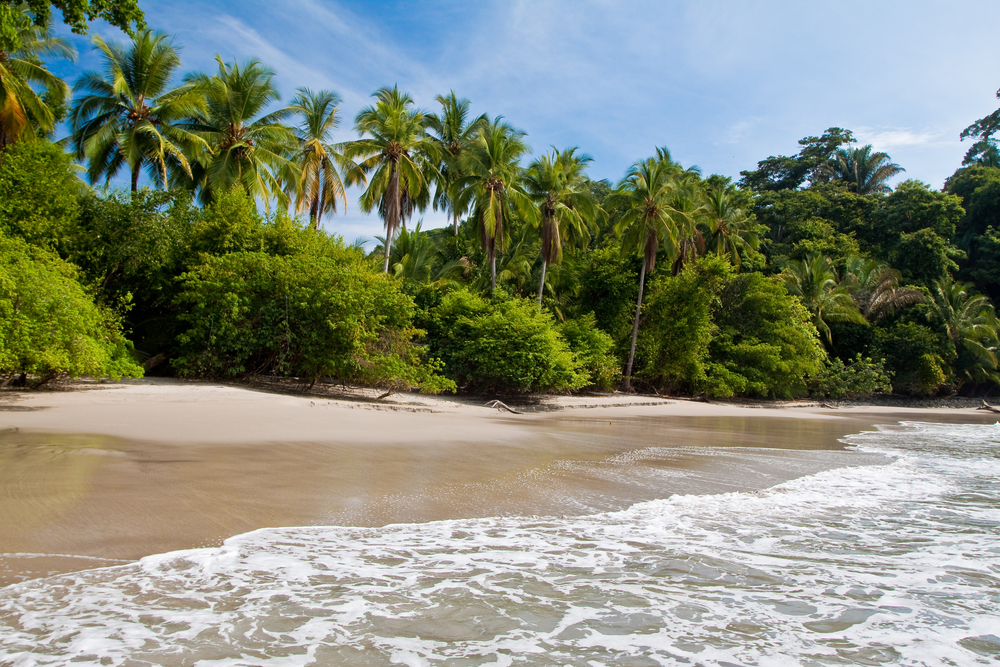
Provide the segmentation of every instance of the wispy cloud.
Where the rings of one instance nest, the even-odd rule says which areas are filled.
[[[954,143],[954,138],[946,136],[944,132],[925,129],[921,130],[915,130],[908,128],[896,128],[876,129],[865,127],[858,127],[853,131],[860,144],[870,144],[877,150],[888,151],[901,147],[913,147],[930,146]]]

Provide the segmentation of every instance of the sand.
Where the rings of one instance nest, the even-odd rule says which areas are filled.
[[[678,493],[710,493],[761,488],[830,467],[878,462],[844,450],[837,439],[875,424],[905,420],[991,422],[997,417],[970,409],[824,408],[817,405],[756,407],[621,395],[545,398],[523,415],[483,407],[484,400],[402,395],[372,402],[373,392],[354,392],[353,401],[316,395],[288,395],[215,384],[148,379],[111,384],[79,384],[67,391],[0,393],[0,586],[55,573],[131,561],[153,553],[220,544],[226,537],[263,527],[305,525],[379,525],[477,516],[578,514],[623,509],[634,503]]]

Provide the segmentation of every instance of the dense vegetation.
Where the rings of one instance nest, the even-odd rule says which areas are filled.
[[[217,72],[182,74],[178,51],[168,36],[144,29],[138,8],[116,18],[135,31],[128,45],[92,38],[105,68],[82,74],[71,87],[49,73],[42,58],[73,57],[73,49],[48,31],[48,3],[4,4],[0,11],[0,381],[38,384],[64,374],[119,377],[145,372],[221,378],[267,375],[338,379],[396,390],[514,392],[630,389],[720,397],[861,396],[879,392],[921,395],[982,392],[1000,381],[996,351],[1000,329],[991,300],[1000,297],[1000,161],[993,135],[1000,127],[1000,111],[969,126],[974,146],[941,192],[913,179],[889,185],[904,169],[839,127],[801,140],[797,155],[768,157],[737,181],[679,165],[663,147],[636,161],[616,184],[588,178],[589,157],[574,146],[532,157],[524,134],[498,116],[472,116],[469,102],[451,93],[437,97],[437,113],[418,108],[410,96],[394,87],[379,90],[353,121],[358,139],[338,144],[330,137],[341,121],[336,93],[302,88],[282,107],[271,70],[260,62],[218,62]],[[359,207],[382,217],[386,233],[370,253],[329,233],[352,185],[362,190]],[[425,231],[413,218],[429,208],[448,212],[451,226]],[[76,28],[106,4],[77,2],[65,19]],[[126,180],[127,190],[91,189],[92,185]],[[67,142],[52,143],[62,120],[70,127]]]

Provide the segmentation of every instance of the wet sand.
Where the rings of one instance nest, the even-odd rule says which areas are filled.
[[[516,415],[444,398],[401,396],[384,405],[275,394],[225,386],[146,380],[63,392],[2,394],[0,407],[0,585],[51,574],[113,564],[176,549],[218,545],[224,538],[266,526],[333,525],[381,526],[391,523],[497,515],[571,515],[624,509],[635,503],[676,494],[755,490],[832,467],[884,462],[844,448],[837,439],[877,424],[905,420],[991,422],[997,417],[970,410],[755,408],[636,397],[551,398],[553,411]]]

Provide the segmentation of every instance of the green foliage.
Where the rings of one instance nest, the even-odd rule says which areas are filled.
[[[898,322],[887,328],[876,327],[873,348],[874,356],[884,358],[887,371],[892,375],[893,393],[916,395],[929,395],[935,393],[947,380],[946,373],[947,365],[940,355],[943,340],[929,328],[912,322]]]
[[[864,357],[859,353],[852,360],[845,364],[841,358],[832,358],[819,373],[810,379],[810,390],[816,395],[838,399],[843,398],[858,398],[891,391],[891,379],[884,367],[884,361]]]
[[[72,172],[70,156],[64,153],[56,144],[41,142],[19,142],[5,149],[0,160],[0,233],[24,239],[30,243],[61,250],[78,214],[78,195],[85,187]]]
[[[579,302],[583,308],[594,313],[598,327],[609,334],[615,342],[619,355],[624,357],[628,352],[638,286],[639,260],[631,258],[623,258],[617,249],[609,247],[592,251],[587,257],[587,262],[580,276],[580,293]]]
[[[578,389],[592,383],[558,331],[551,316],[528,299],[506,298],[501,291],[494,300],[489,300],[463,289],[447,295],[429,314],[428,330],[431,353],[444,361],[446,374],[463,389],[500,392],[559,391]]]
[[[725,261],[711,255],[692,264],[676,276],[662,276],[651,281],[643,307],[645,317],[637,347],[640,372],[636,374],[640,379],[668,392],[692,391],[705,382],[705,365],[713,332],[711,306],[721,285],[731,274],[731,268]]]
[[[826,356],[809,313],[796,298],[790,296],[778,280],[755,273],[735,275],[724,284],[713,310],[713,318],[717,331],[710,344],[704,392],[711,396],[750,395],[772,397],[788,397],[800,394],[805,390],[804,378],[818,372]]]
[[[836,150],[842,145],[855,141],[851,131],[835,127],[829,129],[820,137],[806,137],[798,142],[802,147],[796,156],[773,156],[759,162],[756,170],[742,171],[739,186],[759,192],[772,191],[793,190],[800,187],[806,180],[822,182],[825,178],[825,167]]]
[[[943,238],[930,228],[925,228],[911,234],[902,233],[891,255],[893,265],[898,268],[905,282],[928,286],[958,270],[955,260],[964,258],[965,254],[952,246]]]
[[[102,377],[142,376],[142,369],[130,358],[130,345],[122,335],[119,320],[107,310],[97,306],[76,279],[76,269],[45,248],[30,246],[20,239],[11,239],[0,236],[0,375],[6,376],[4,384],[15,374],[33,375],[39,384],[63,373],[75,377],[85,374]]]
[[[182,374],[192,376],[237,376],[247,374],[289,374],[313,380],[328,376],[396,389],[418,387],[431,392],[453,389],[455,385],[435,374],[437,362],[421,363],[421,349],[410,341],[420,332],[412,327],[413,300],[401,292],[396,281],[373,272],[371,266],[359,259],[351,263],[311,256],[273,256],[258,252],[240,252],[210,258],[182,276],[183,290],[177,301],[188,329],[178,337],[182,352],[175,364]]]
[[[609,391],[616,387],[621,377],[621,365],[615,353],[615,346],[613,338],[598,327],[593,313],[588,313],[575,319],[568,320],[558,326],[558,330],[567,343],[579,364],[580,370],[588,373],[590,385],[605,391]]]

